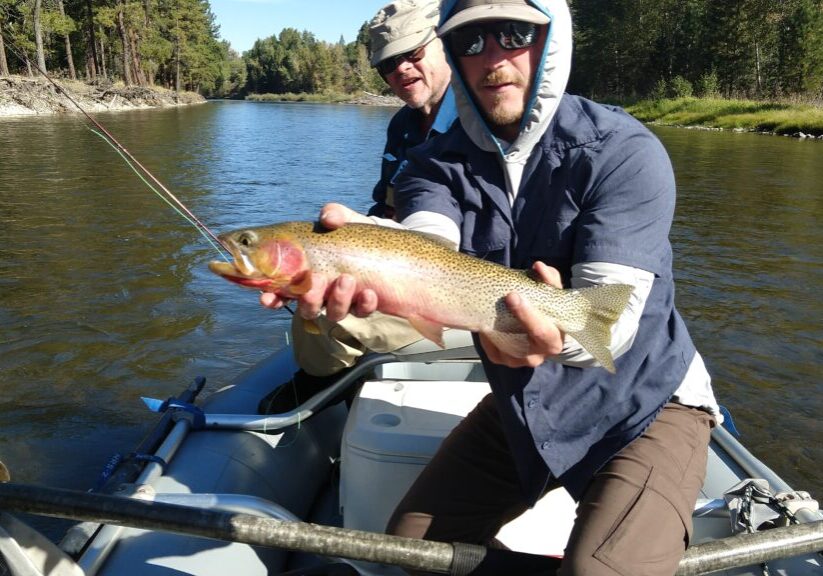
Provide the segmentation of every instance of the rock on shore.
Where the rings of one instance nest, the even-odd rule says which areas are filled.
[[[400,98],[392,95],[380,95],[367,92],[363,92],[359,97],[355,98],[350,102],[353,104],[376,106],[401,107],[405,104]]]
[[[175,92],[164,88],[115,85],[90,85],[79,81],[63,80],[56,81],[63,89],[59,89],[45,79],[16,76],[0,77],[0,116],[35,115],[45,115],[79,111],[72,103],[66,93],[87,112],[126,110],[178,106],[206,102],[202,96],[189,92]]]

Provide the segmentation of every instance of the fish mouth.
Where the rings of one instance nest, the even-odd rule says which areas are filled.
[[[224,245],[234,258],[233,262],[213,261],[208,264],[210,270],[214,273],[234,283],[244,286],[263,289],[271,286],[272,280],[258,270],[249,258],[236,244],[224,241]]]
[[[270,288],[272,284],[272,280],[255,271],[255,274],[250,274],[246,271],[240,269],[234,262],[213,261],[208,264],[210,270],[214,273],[219,275],[229,281],[246,287],[262,289]]]

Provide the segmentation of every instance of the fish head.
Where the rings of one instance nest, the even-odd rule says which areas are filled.
[[[209,263],[210,270],[228,280],[243,286],[290,296],[307,291],[310,286],[305,285],[310,277],[306,254],[298,237],[290,232],[288,227],[276,225],[268,227],[242,229],[220,235],[219,239],[232,256],[233,262],[213,261]]]

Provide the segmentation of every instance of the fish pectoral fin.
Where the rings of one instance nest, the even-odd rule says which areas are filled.
[[[317,321],[313,319],[303,319],[303,328],[306,333],[314,335],[320,335],[322,332],[320,327]]]
[[[445,348],[445,343],[443,339],[443,326],[437,323],[428,320],[418,315],[412,315],[406,318],[413,328],[419,332],[422,336],[438,345],[442,348]]]
[[[300,273],[293,277],[288,287],[289,292],[295,295],[301,295],[306,293],[312,288],[312,277],[310,272],[307,270],[301,273]]]

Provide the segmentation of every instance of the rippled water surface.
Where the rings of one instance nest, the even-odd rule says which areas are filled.
[[[283,343],[289,317],[260,308],[255,292],[241,290],[210,274],[205,265],[217,255],[195,230],[145,187],[118,155],[76,117],[0,119],[0,455],[15,480],[84,489],[92,485],[110,455],[134,447],[153,421],[142,407],[139,396],[167,397],[180,391],[194,376],[205,375],[212,391]],[[718,400],[732,409],[746,445],[794,485],[823,497],[823,486],[816,463],[823,457],[820,374],[823,306],[818,292],[823,282],[823,144],[777,137],[656,128],[672,157],[680,189],[673,232],[679,305],[715,379]],[[364,210],[378,173],[385,128],[394,109],[351,106],[214,102],[184,109],[98,115],[100,121],[206,223],[217,230],[289,219],[313,219],[324,202],[336,200]]]

